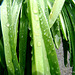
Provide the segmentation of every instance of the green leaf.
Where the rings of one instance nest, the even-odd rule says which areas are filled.
[[[24,12],[24,8],[26,11],[26,4],[23,4],[22,7],[21,15],[20,19],[20,23],[19,36],[19,61],[20,65],[21,75],[24,75],[25,66],[26,58],[26,54],[27,44],[27,40],[28,26],[28,19],[26,15],[26,12]]]
[[[42,44],[43,56],[44,68],[44,74],[47,75],[51,75],[50,70],[50,66],[48,60],[46,51],[45,46],[43,39],[42,40]]]
[[[59,14],[60,24],[61,30],[65,39],[67,40],[66,29],[65,25],[64,20],[61,13]]]
[[[61,39],[60,30],[58,18],[51,29],[53,37],[54,42],[57,49],[58,49],[61,43]]]
[[[0,39],[0,61],[4,69],[6,64],[5,62],[5,58],[3,45]]]
[[[5,54],[7,66],[9,69],[8,70],[9,72],[10,70],[9,74],[10,75],[10,73],[11,72],[14,74],[15,71],[15,75],[20,74],[20,70],[17,57],[16,50],[17,37],[17,33],[18,23],[17,25],[19,16],[21,6],[22,4],[22,0],[17,0],[13,1],[13,6],[12,4],[12,0],[5,0],[2,5],[2,11],[1,9],[2,13],[1,11],[2,15],[1,19],[2,21],[2,29],[4,42],[5,52]],[[9,67],[9,62],[10,64],[12,66]],[[4,20],[5,18],[5,22],[3,22]],[[9,58],[9,61],[8,60]]]
[[[64,63],[66,67],[67,65],[67,56],[69,48],[69,44],[68,41],[65,40],[63,36],[62,37],[62,41],[63,47],[64,59]]]
[[[51,29],[51,31],[53,38],[54,42],[56,46],[56,48],[59,48],[61,42],[61,38],[59,25],[59,20],[58,18]],[[54,1],[52,0],[53,1],[49,0],[51,1],[47,0],[47,4],[50,10],[51,11]]]
[[[51,10],[49,22],[50,23],[49,27],[51,28],[56,20],[64,4],[65,0],[60,0],[62,1],[58,0],[55,0],[53,6],[52,10]]]
[[[9,22],[10,18],[8,18],[8,15],[12,16],[11,15],[9,10],[11,9],[6,6],[10,6],[9,2],[10,4],[10,0],[8,3],[8,5],[6,1],[4,1],[1,7],[1,19],[2,31],[4,44],[4,48],[5,52],[4,50],[5,54],[5,58],[7,66],[8,72],[9,75],[14,75],[14,66],[12,60],[12,53],[10,48],[9,37]],[[9,13],[8,14],[8,12],[9,12]]]
[[[75,7],[70,4],[68,5],[66,6],[68,7],[66,7],[70,17],[74,30],[75,32]]]
[[[65,7],[63,10],[63,15],[66,26],[68,34],[69,42],[70,47],[71,47],[73,48],[70,50],[70,54],[71,56],[71,51],[72,49],[73,50],[73,75],[75,75],[74,71],[75,73],[75,38],[74,34],[75,36],[74,27],[73,29],[72,24],[69,17],[68,12],[67,14]],[[66,4],[66,6],[67,6],[67,5]]]
[[[38,12],[37,1],[35,0],[29,0],[30,9],[31,17],[32,27],[33,37],[34,49],[35,61],[35,65],[36,75],[43,75],[44,73],[43,59],[42,49],[42,45],[41,47],[42,43],[41,39],[42,39],[41,31],[39,23],[39,19]]]
[[[41,1],[40,0],[38,0],[38,7],[39,9],[38,9],[39,10],[39,21],[40,21],[40,28],[41,28],[42,37],[45,45],[46,53],[47,53],[47,58],[48,58],[49,66],[50,66],[50,72],[53,75],[55,74],[55,75],[60,75],[60,69],[59,69],[59,64],[58,63],[57,55],[55,50],[54,43],[53,43],[53,38],[52,38],[51,32],[50,32],[50,28],[49,28],[49,17],[47,17],[47,15],[49,15],[48,13],[47,15],[44,13],[48,11],[48,7],[47,7],[47,1],[44,0],[42,0],[42,4],[41,4]],[[45,9],[43,8],[43,5],[42,5],[44,3],[44,7],[45,7]],[[46,15],[46,16],[45,15]]]

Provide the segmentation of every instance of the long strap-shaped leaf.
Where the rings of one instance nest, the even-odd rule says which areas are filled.
[[[17,23],[20,11],[21,6],[22,4],[22,0],[15,0],[13,3],[13,5],[11,9],[12,18],[11,16],[11,18],[12,22],[9,27],[10,31],[9,31],[10,45],[12,53],[13,61],[14,66],[15,70],[15,74],[18,75],[16,74],[20,74],[20,68],[18,62],[16,51],[16,47],[17,37],[17,26],[18,28]],[[16,9],[15,10],[15,8],[16,8]]]
[[[63,0],[59,1],[61,0],[55,0],[53,7],[50,14],[50,20],[49,18],[50,22],[49,20],[50,26],[49,25],[50,29],[56,20],[64,4],[65,0]]]
[[[51,29],[51,30],[53,37],[53,38],[56,48],[59,48],[61,41],[60,29],[59,24],[59,18],[58,18]],[[49,2],[49,0],[47,0],[47,4],[50,10],[51,10],[51,9],[53,5],[50,4],[55,2]]]
[[[28,20],[25,14],[26,14],[28,13],[23,11],[26,10],[26,4],[23,4],[22,7],[21,17],[20,20],[20,24],[19,37],[19,61],[20,65],[21,75],[24,75],[25,66],[26,58],[26,54],[27,42],[27,38],[28,24]]]
[[[67,30],[70,40],[71,45],[70,43],[71,46],[72,44],[73,56],[73,75],[75,75],[75,35],[74,37],[75,34],[74,29],[71,24],[70,20],[65,8],[64,7],[63,14],[64,19],[66,26]],[[66,4],[66,6],[67,6],[67,5]]]
[[[43,75],[43,74],[46,75],[47,74],[47,75],[50,75],[50,68],[49,67],[48,59],[47,59],[46,50],[45,50],[45,45],[44,44],[43,38],[41,38],[42,37],[42,34],[41,35],[40,34],[36,34],[37,37],[38,39],[38,36],[40,36],[40,39],[41,39],[41,45],[37,44],[37,46],[41,46],[42,49],[41,50],[43,55],[42,60],[43,59],[43,63],[44,65],[43,66],[45,67],[43,68],[40,66],[41,63],[39,62],[40,63],[39,65],[41,68],[44,69],[44,72],[43,73],[40,72],[40,73],[38,73],[38,75]],[[36,74],[36,63],[35,60],[37,60],[37,59],[35,59],[35,56],[33,52],[33,56],[32,57],[33,57],[33,60],[32,60],[32,73],[34,75]],[[35,29],[37,28],[38,29],[40,30],[40,28],[38,24]],[[36,11],[34,10],[35,12],[34,13],[36,14]],[[38,4],[36,3],[36,5]],[[36,9],[38,11],[38,9]],[[39,55],[41,55],[39,54]],[[37,16],[38,16],[38,15]],[[39,19],[38,19],[39,20]],[[41,32],[41,31],[40,31]],[[33,34],[34,35],[34,34]],[[34,46],[35,46],[35,45]],[[40,49],[39,49],[40,50]],[[34,51],[35,52],[35,51]],[[39,59],[40,59],[40,58]],[[41,61],[41,60],[40,61]]]
[[[71,56],[72,52],[72,48],[70,36],[68,26],[67,28],[67,24],[72,24],[69,22],[67,23],[64,16],[65,16],[65,12],[64,14],[65,11],[67,15],[68,15],[66,10],[65,5],[62,10],[62,15],[61,13],[63,21],[65,25],[68,35],[69,45],[70,56],[70,66],[74,65],[72,63],[74,62],[71,62],[73,59],[72,54]],[[68,19],[69,21],[71,20],[69,19]],[[70,32],[71,32],[71,31],[70,30]]]
[[[59,15],[58,13],[59,16],[60,22],[59,26],[60,25],[62,33],[63,33],[63,35],[67,41],[67,39],[66,30],[64,22],[62,16],[61,12]],[[51,5],[55,2],[53,0],[49,2],[49,0],[47,0],[47,3],[50,10],[51,10],[53,5]],[[53,2],[52,3],[52,1],[53,1]],[[55,25],[55,24],[54,23],[54,25]],[[57,25],[56,26],[57,28]]]
[[[10,12],[11,14],[10,10],[11,12],[10,8],[12,7],[9,6],[10,4],[10,0],[7,5],[7,1],[5,0],[2,5],[1,8],[1,23],[2,27],[3,39],[4,43],[5,57],[7,66],[8,72],[9,75],[14,75],[14,67],[12,61],[12,53],[10,48],[9,37],[9,22],[10,18],[8,18],[9,14],[11,18],[11,16]],[[8,9],[8,5],[9,7]],[[9,13],[8,14],[8,12],[9,12]]]
[[[42,39],[42,46],[43,52],[43,56],[44,68],[44,74],[47,75],[51,75],[50,70],[50,66],[48,61],[47,54],[44,42],[43,37]]]
[[[6,40],[3,41],[6,42],[4,43],[5,46],[5,43],[9,43],[7,44],[9,48],[5,48],[6,51],[7,53],[7,50],[11,52],[11,56],[8,56],[8,58],[10,58],[9,62],[12,62],[13,61],[13,64],[11,64],[13,66],[14,65],[15,74],[17,75],[17,74],[20,74],[20,68],[19,68],[18,59],[17,59],[17,54],[16,55],[17,21],[18,21],[19,13],[20,12],[20,8],[21,8],[22,0],[17,0],[13,2],[13,6],[11,6],[12,5],[12,0],[6,0],[4,2],[6,4],[6,6],[5,5],[2,6],[2,13],[4,13],[4,14],[2,15],[2,30],[3,30],[3,36],[4,36],[4,39],[6,38]],[[7,20],[5,20],[5,23],[3,23],[3,21],[5,17],[4,16],[5,15]],[[5,8],[6,11],[5,12],[6,12],[6,14],[3,12],[3,9]],[[12,67],[9,70],[13,69]],[[6,61],[8,61],[7,58]],[[7,30],[5,30],[7,28]],[[5,34],[7,35],[5,36]],[[12,57],[11,59],[10,57]],[[5,7],[3,8],[3,7]],[[15,9],[15,8],[17,8]],[[5,27],[7,27],[5,28]],[[7,38],[6,38],[7,37]],[[8,40],[7,39],[8,39]],[[7,40],[7,41],[6,41]],[[6,53],[5,53],[6,54]],[[7,56],[6,56],[7,57]],[[7,64],[8,65],[8,64]]]
[[[43,60],[42,48],[41,44],[42,46],[42,40],[41,42],[42,37],[41,36],[41,32],[39,24],[39,18],[38,13],[38,9],[37,5],[36,0],[29,0],[30,7],[31,17],[32,21],[31,19],[32,24],[33,36],[34,48],[35,62],[36,75],[43,75],[44,73]]]
[[[16,42],[17,38],[17,32],[18,24],[17,23],[20,11],[21,5],[22,7],[22,1],[24,0],[14,0],[12,7],[12,25],[14,28],[14,32],[15,36],[14,34],[15,38],[14,37],[15,47],[17,42],[17,40]]]
[[[56,21],[51,29],[53,37],[54,42],[57,49],[59,48],[61,41],[60,29],[59,25],[59,21],[57,19]]]
[[[63,18],[61,13],[59,14],[60,24],[61,30],[66,40],[67,40],[66,29],[66,28]]]
[[[67,10],[70,16],[71,20],[74,30],[75,32],[75,7],[71,4],[70,3],[67,7]]]
[[[56,74],[54,75],[60,75],[60,72],[58,62],[56,53],[53,41],[49,27],[49,23],[48,19],[50,19],[45,16],[45,11],[43,9],[42,4],[41,6],[41,1],[39,0],[38,1],[39,14],[40,28],[41,26],[42,37],[45,45],[46,53],[47,51],[47,56],[50,67],[50,71],[52,75]],[[46,4],[47,6],[47,2],[45,0],[41,0],[44,1],[42,3],[44,3],[44,7],[45,5],[47,12],[48,10]],[[47,15],[48,15],[48,14],[47,13]]]
[[[1,39],[0,42],[0,62],[2,65],[4,69],[5,67],[5,62],[4,51],[3,45]]]

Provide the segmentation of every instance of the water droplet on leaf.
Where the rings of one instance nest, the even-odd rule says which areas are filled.
[[[38,42],[38,46],[41,46],[41,42]]]
[[[33,11],[36,15],[38,11],[36,10]]]
[[[18,68],[15,69],[18,70]]]
[[[10,61],[7,62],[10,63]]]
[[[53,66],[51,69],[54,70]]]
[[[7,27],[9,27],[9,24],[7,24]]]

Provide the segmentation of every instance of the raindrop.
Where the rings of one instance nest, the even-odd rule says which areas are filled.
[[[56,74],[60,73],[56,71]]]
[[[49,51],[48,54],[51,54],[51,51]]]
[[[50,36],[49,37],[50,39]]]
[[[11,28],[10,29],[11,31]]]
[[[10,63],[10,61],[7,62]]]
[[[51,16],[52,14],[52,10],[50,14]]]
[[[33,14],[37,14],[38,11],[36,10],[32,11],[35,13]]]
[[[9,14],[10,13],[6,14],[9,15]]]
[[[33,60],[33,57],[30,59]]]
[[[39,8],[38,8],[39,10],[41,9]]]
[[[40,18],[40,21],[42,21],[42,18]]]
[[[18,68],[15,69],[18,70]]]
[[[51,50],[54,51],[54,48]]]
[[[49,43],[49,38],[48,41]]]
[[[31,47],[34,45],[30,44]]]
[[[31,27],[28,27],[29,30],[31,30]]]
[[[33,51],[31,51],[31,54],[33,54]]]
[[[39,20],[38,15],[35,15],[35,19],[38,20]]]
[[[52,45],[50,42],[50,47]]]
[[[55,62],[54,62],[55,64],[57,63]]]
[[[9,66],[8,64],[7,67]]]
[[[32,37],[32,33],[31,32],[29,33],[30,37]]]
[[[43,34],[46,35],[46,33]]]
[[[16,55],[16,53],[13,54]]]
[[[6,43],[5,46],[8,46]]]
[[[49,71],[48,67],[47,66],[47,71]]]
[[[70,4],[69,4],[71,8],[72,10],[72,5]]]
[[[23,34],[21,37],[23,38]]]
[[[46,31],[45,29],[44,32]]]
[[[45,8],[48,9],[48,7]]]
[[[9,69],[12,71],[12,68]]]
[[[9,24],[7,24],[7,27],[9,27]]]
[[[10,37],[12,38],[12,34]]]
[[[9,55],[9,50],[8,53]]]
[[[39,18],[41,18],[42,14],[41,15],[40,13]]]
[[[59,68],[56,69],[59,70]]]
[[[39,36],[39,33],[34,34],[37,36]]]
[[[48,34],[45,35],[48,37]]]
[[[38,46],[40,47],[41,46],[41,42],[38,42]]]
[[[10,11],[8,10],[7,10],[8,12]]]
[[[33,45],[33,41],[31,41],[30,44],[31,48]]]
[[[59,29],[58,30],[59,32]]]
[[[36,27],[38,30],[39,26],[39,25],[37,25]]]
[[[54,70],[53,66],[51,69]]]

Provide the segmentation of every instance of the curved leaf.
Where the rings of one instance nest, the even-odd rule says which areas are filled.
[[[60,0],[62,1],[58,0],[55,0],[53,6],[52,10],[51,10],[49,22],[50,23],[49,27],[51,28],[56,20],[64,4],[65,0]]]

